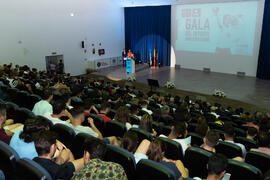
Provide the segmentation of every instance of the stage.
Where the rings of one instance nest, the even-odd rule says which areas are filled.
[[[210,95],[214,94],[213,93],[214,89],[222,89],[226,93],[228,98],[234,99],[261,107],[261,108],[270,109],[270,81],[258,79],[254,77],[240,77],[235,75],[219,73],[212,72],[208,73],[202,71],[186,69],[177,69],[169,67],[164,67],[153,69],[144,64],[136,65],[136,71],[135,76],[137,82],[147,83],[147,79],[158,79],[160,86],[164,86],[167,81],[171,81],[175,83],[177,89]],[[125,67],[120,66],[116,66],[100,70],[94,74],[107,76],[107,77],[115,79],[126,79],[126,71]]]

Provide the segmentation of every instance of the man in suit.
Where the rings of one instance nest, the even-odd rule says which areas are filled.
[[[126,51],[127,50],[123,49],[122,53],[123,67],[127,66],[126,65],[126,58],[127,56]]]

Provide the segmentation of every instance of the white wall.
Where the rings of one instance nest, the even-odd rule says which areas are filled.
[[[171,37],[172,47],[171,62],[175,62],[176,65],[180,65],[183,68],[194,69],[199,70],[203,70],[203,68],[211,68],[211,71],[225,73],[235,74],[238,72],[245,72],[249,76],[256,76],[257,67],[259,50],[261,34],[262,27],[262,23],[264,7],[264,0],[258,0],[258,6],[257,19],[254,44],[253,56],[242,56],[238,55],[230,56],[222,56],[212,53],[201,53],[182,51],[175,51],[175,42],[177,38],[177,22],[176,17],[177,5],[172,5],[172,13],[171,20],[172,26],[171,30],[172,35]],[[192,3],[197,4],[217,2],[227,2],[238,1],[236,0],[182,0],[180,4],[190,4]]]
[[[85,69],[88,61],[112,57],[121,56],[121,51],[124,46],[124,11],[117,0],[27,0],[8,0],[0,2],[0,64],[12,62],[21,65],[25,64],[40,69],[45,69],[45,56],[49,55],[53,52],[64,55],[65,66],[65,70],[73,75],[77,75],[85,73]],[[95,43],[96,50],[100,41],[102,44],[101,48],[105,49],[106,54],[102,56],[95,55],[91,55],[90,50],[91,43]],[[80,45],[82,40],[86,41],[86,47],[87,51],[86,55]],[[74,12],[74,17],[69,15]]]

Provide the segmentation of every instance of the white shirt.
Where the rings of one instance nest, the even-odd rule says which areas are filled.
[[[152,111],[145,108],[142,108],[142,110],[146,112],[150,115],[154,114],[153,113]]]
[[[65,121],[63,121],[57,118],[55,118],[51,116],[53,114],[49,113],[46,113],[44,117],[45,117],[50,120],[53,124],[53,125],[58,124],[62,124],[66,125],[70,127],[71,127],[73,126],[69,123]]]
[[[83,126],[79,125],[80,126],[72,126],[72,127],[74,130],[76,134],[81,133],[85,133],[97,138],[98,136],[98,134],[94,131],[93,130],[93,129],[87,126]]]
[[[240,143],[236,143],[233,141],[225,140],[225,142],[228,142],[236,145],[240,147],[242,151],[242,156],[245,157],[246,155],[246,149],[244,145]]]
[[[216,117],[217,120],[219,117],[219,115],[214,112],[209,113],[213,115]]]
[[[182,146],[183,154],[184,155],[187,148],[188,148],[188,144],[187,144],[185,139],[171,139],[176,142],[177,142]],[[168,137],[164,135],[160,135],[159,137],[161,137],[168,138]]]
[[[46,113],[50,113],[51,115],[53,113],[53,109],[51,104],[47,101],[46,100],[42,100],[38,102],[34,105],[34,107],[32,111],[36,116],[45,116]]]

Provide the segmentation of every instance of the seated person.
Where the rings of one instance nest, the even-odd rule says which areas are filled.
[[[144,130],[150,133],[151,133],[152,136],[156,136],[157,134],[157,132],[153,129],[152,124],[152,116],[148,114],[146,114],[142,116],[139,126],[139,128]]]
[[[147,113],[151,115],[154,113],[150,110],[148,108],[147,110],[148,105],[149,104],[145,101],[142,101],[141,104],[141,110],[142,110]]]
[[[111,106],[110,103],[106,102],[102,103],[101,106],[100,113],[98,115],[104,119],[105,123],[110,120],[112,119],[107,116],[107,115],[110,111],[111,110]]]
[[[130,108],[130,112],[131,116],[132,116],[140,120],[141,120],[141,116],[138,116],[139,112],[138,107],[137,105],[132,104]]]
[[[214,131],[210,130],[212,131],[209,131],[206,135],[203,140],[204,141],[204,145],[203,143],[200,147],[203,149],[212,153],[216,153],[215,147],[218,143],[220,136],[219,138],[219,134]]]
[[[247,137],[246,138],[254,141],[256,136],[257,136],[257,129],[253,127],[249,127],[247,131]]]
[[[250,115],[244,115],[247,117],[243,118],[247,121],[247,123],[242,125],[248,127],[252,127],[255,128],[258,132],[259,130],[259,126],[255,125],[253,121],[253,117]]]
[[[270,136],[268,132],[264,131],[260,131],[258,137],[258,142],[259,148],[256,149],[254,148],[250,150],[253,151],[260,152],[265,154],[270,155]]]
[[[89,138],[91,139],[86,139],[83,148],[84,146],[84,167],[83,167],[77,172],[76,172],[72,178],[72,180],[89,180],[100,179],[121,180],[127,180],[127,177],[125,172],[122,166],[116,163],[103,161],[104,155],[105,157],[106,149],[107,147],[105,142],[95,138]]]
[[[121,108],[120,106],[116,112],[114,119],[114,120],[118,121],[122,123],[126,126],[127,130],[128,130],[133,127],[132,126],[130,123],[130,119],[129,114],[130,113],[129,109],[125,106],[121,106]]]
[[[125,149],[131,153],[134,154],[137,148],[138,144],[138,136],[135,132],[129,131],[127,131],[124,135],[121,141],[120,148],[121,146],[124,150]]]
[[[0,107],[0,141],[2,141],[9,145],[11,138],[12,133],[10,132],[9,132],[3,128],[3,124],[5,123],[6,119],[6,106],[3,104],[1,104]]]
[[[84,100],[84,108],[85,116],[89,116],[90,115],[92,110],[97,114],[99,114],[99,112],[96,108],[92,102],[92,99],[88,99],[90,98]]]
[[[226,157],[224,155],[220,154],[213,154],[209,159],[207,166],[208,171],[208,175],[206,179],[207,180],[222,180],[226,172],[226,169],[228,165],[228,161]],[[196,177],[195,180],[201,180],[201,179]]]
[[[183,152],[184,154],[187,148],[188,148],[188,144],[185,138],[187,137],[188,131],[187,133],[187,128],[185,122],[180,121],[176,121],[178,122],[175,122],[171,129],[172,129],[168,137],[164,135],[160,135],[159,137],[166,137],[175,141],[179,143],[182,147]]]
[[[231,123],[225,123],[224,128],[224,134],[225,142],[228,142],[234,144],[238,146],[242,149],[242,156],[245,157],[246,153],[246,149],[244,145],[240,143],[235,143],[234,140],[234,134],[235,136],[234,128]]]
[[[161,118],[162,122],[166,125],[171,125],[173,120],[173,117],[169,115],[170,111],[170,107],[168,105],[164,105],[161,109]]]
[[[53,179],[64,179],[68,180],[72,177],[74,172],[79,170],[84,164],[84,160],[83,158],[76,160],[73,159],[75,158],[69,158],[66,163],[65,163],[61,165],[57,164],[52,160],[57,157],[57,153],[56,152],[57,148],[56,141],[56,136],[53,132],[49,131],[43,131],[42,133],[38,134],[38,138],[35,141],[35,147],[38,154],[38,157],[34,157],[36,158],[32,159],[43,167],[49,172]]]
[[[202,115],[198,117],[197,124],[196,129],[195,127],[195,132],[200,135],[202,136],[206,136],[207,133],[210,129],[204,116],[202,116]]]
[[[47,113],[53,114],[51,113],[53,113],[53,109],[51,104],[50,103],[53,98],[53,90],[51,89],[45,89],[43,92],[43,96],[41,101],[37,102],[34,106],[33,110],[31,111],[37,116],[43,116]]]
[[[57,124],[62,124],[66,125],[70,127],[72,125],[66,121],[61,120],[60,118],[63,117],[68,117],[71,121],[72,123],[72,116],[66,109],[66,102],[64,100],[58,99],[60,100],[56,100],[53,104],[53,112],[52,114],[48,112],[48,113],[45,114],[45,117],[49,119],[54,125]]]

